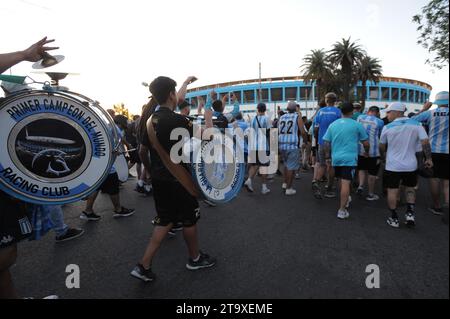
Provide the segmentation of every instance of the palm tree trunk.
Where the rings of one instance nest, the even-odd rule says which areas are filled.
[[[364,80],[362,82],[362,95],[361,99],[362,105],[362,109],[366,109],[365,108],[367,93],[367,85],[366,87],[367,82],[368,81]]]

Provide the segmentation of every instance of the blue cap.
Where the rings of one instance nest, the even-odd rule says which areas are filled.
[[[440,92],[436,95],[436,99],[434,103],[434,104],[439,105],[449,105],[449,92],[445,91],[441,92]]]

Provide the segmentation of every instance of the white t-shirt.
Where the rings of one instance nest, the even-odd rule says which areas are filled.
[[[384,127],[382,133],[380,143],[387,145],[386,170],[394,172],[415,172],[418,168],[418,164],[416,154],[419,148],[418,145],[424,140],[428,139],[428,136],[425,130],[419,122],[408,118],[400,118]]]

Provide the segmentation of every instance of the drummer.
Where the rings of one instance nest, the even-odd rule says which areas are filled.
[[[19,298],[13,284],[9,268],[16,263],[17,255],[17,243],[31,235],[32,229],[24,208],[20,201],[14,199],[0,190],[0,205],[1,209],[0,216],[0,299],[12,299]],[[42,59],[44,52],[56,49],[58,47],[47,47],[45,46],[55,40],[49,40],[45,37],[25,50],[11,53],[0,54],[0,74],[15,65],[23,61],[36,62]],[[0,134],[3,138],[3,133],[9,134],[9,132],[3,132]]]
[[[175,80],[165,77],[159,77],[150,84],[150,91],[159,103],[160,107],[153,115],[147,124],[147,129],[155,129],[156,140],[152,140],[152,131],[147,132],[151,145],[151,170],[157,216],[154,221],[155,227],[153,234],[142,259],[132,271],[131,275],[145,282],[152,282],[155,278],[152,268],[153,260],[162,242],[175,223],[182,221],[184,227],[183,232],[188,248],[190,257],[186,265],[187,269],[192,271],[215,266],[216,260],[199,250],[197,230],[197,223],[200,217],[200,210],[198,202],[194,195],[196,190],[187,186],[190,182],[173,176],[174,171],[181,176],[191,176],[188,172],[184,171],[184,165],[176,165],[169,170],[162,158],[166,158],[177,141],[170,140],[170,135],[174,129],[183,128],[193,133],[193,127],[190,121],[174,112],[179,102],[183,100],[188,85],[197,79],[189,76],[177,95],[176,84]],[[212,110],[207,108],[205,114],[206,128],[212,127]]]

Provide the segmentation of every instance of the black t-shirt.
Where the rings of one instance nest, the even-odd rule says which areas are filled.
[[[162,146],[170,156],[171,148],[181,140],[180,136],[178,140],[171,140],[170,136],[173,130],[177,128],[182,128],[187,129],[191,138],[193,135],[193,125],[187,118],[174,112],[167,108],[162,107],[153,114],[152,120],[158,140]],[[163,163],[155,149],[152,149],[148,134],[144,134],[142,140],[142,144],[150,149],[151,167],[151,175],[153,179],[168,181],[176,181],[175,177],[169,172]],[[188,171],[189,169],[189,165],[183,164]]]

